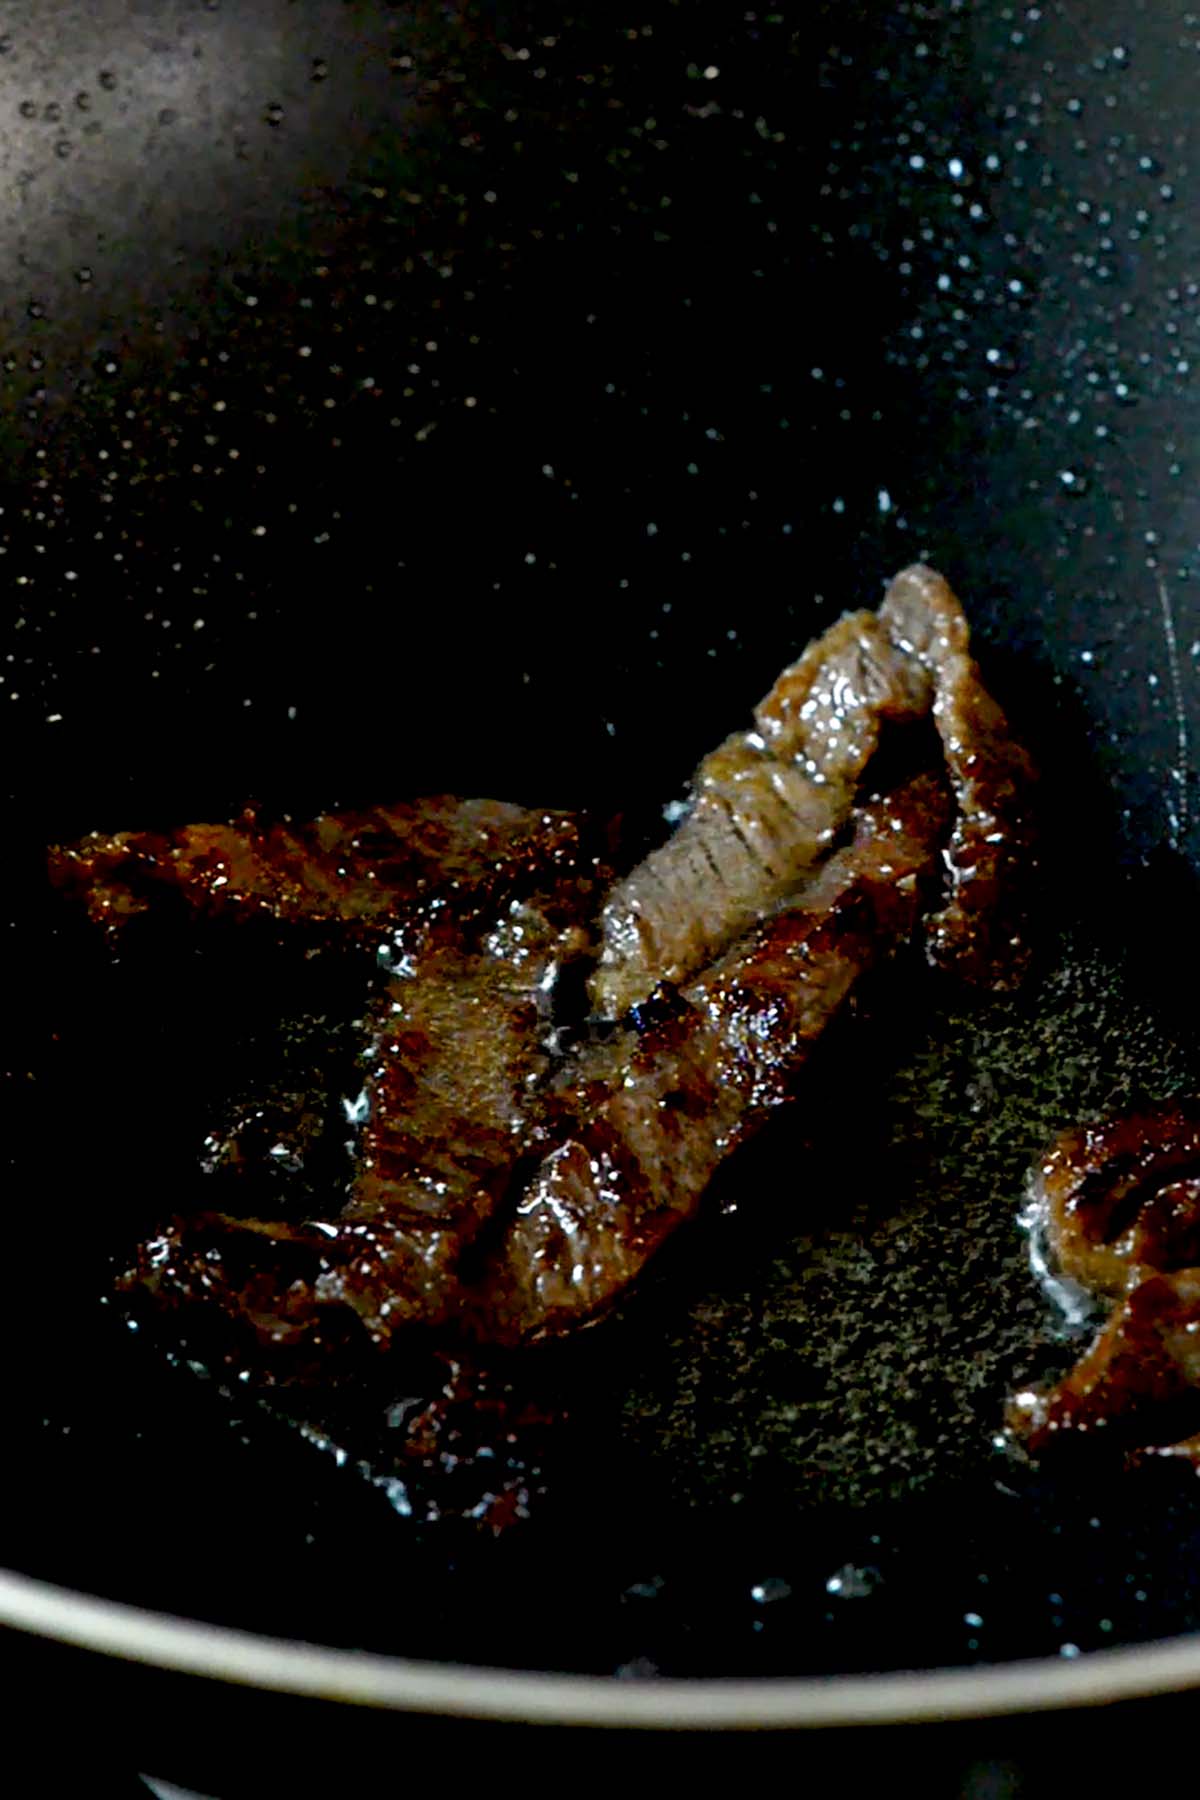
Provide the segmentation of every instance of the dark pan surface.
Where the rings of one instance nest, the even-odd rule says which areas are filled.
[[[1063,1119],[1194,1085],[1191,776],[1200,611],[1192,592],[1197,229],[1188,205],[1197,28],[1182,9],[885,7],[588,9],[250,5],[93,7],[86,30],[38,0],[0,58],[0,126],[15,223],[4,273],[3,720],[13,952],[7,1047],[9,1468],[0,1508],[5,1560],[40,1575],[236,1623],[416,1654],[644,1674],[872,1669],[1081,1650],[1195,1627],[1200,1503],[1184,1469],[1033,1478],[991,1445],[1006,1385],[1070,1355],[1026,1270],[1015,1215],[1029,1157]],[[224,814],[250,796],[295,809],[448,788],[564,804],[663,800],[815,628],[919,552],[943,565],[967,597],[997,684],[1046,765],[1056,855],[1042,975],[1021,1000],[977,1009],[923,986],[898,996],[906,1027],[832,1044],[810,1111],[732,1172],[710,1216],[619,1318],[523,1380],[572,1393],[574,1421],[543,1453],[533,1521],[502,1543],[397,1517],[383,1493],[256,1410],[161,1362],[99,1303],[109,1249],[174,1185],[190,1105],[289,986],[286,962],[250,972],[202,945],[113,970],[69,929],[48,930],[40,847],[72,831]]]

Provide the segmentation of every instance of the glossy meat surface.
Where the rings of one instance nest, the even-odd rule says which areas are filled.
[[[501,802],[436,796],[360,812],[324,814],[309,822],[264,821],[251,812],[235,823],[191,825],[174,832],[96,833],[72,845],[54,847],[48,856],[51,879],[59,888],[82,899],[94,921],[115,927],[175,894],[202,916],[266,914],[282,922],[387,929],[415,908],[440,900],[454,905],[460,918],[527,886],[532,874],[571,870],[583,856],[581,821],[575,815],[527,809]]]
[[[1010,1408],[1010,1425],[1035,1453],[1045,1449],[1059,1433],[1106,1431],[1121,1446],[1200,1456],[1200,1196],[1200,1110],[1174,1105],[1064,1133],[1045,1157],[1035,1182],[1035,1216],[1058,1273],[1088,1292],[1114,1300],[1107,1319],[1077,1363],[1052,1387],[1018,1393]]]
[[[729,738],[701,764],[694,777],[692,807],[671,837],[614,889],[603,910],[603,949],[590,991],[598,1014],[617,1020],[664,981],[678,984],[805,881],[828,851],[850,811],[857,785],[877,747],[885,720],[916,719],[929,708],[931,687],[924,669],[893,649],[876,615],[862,611],[840,619],[783,674],[756,710],[754,730]]]
[[[359,1127],[349,1191],[330,1194],[322,1216],[302,1220],[209,1214],[174,1221],[141,1249],[124,1285],[170,1310],[219,1312],[235,1329],[221,1353],[230,1361],[263,1355],[284,1374],[305,1373],[325,1346],[361,1339],[383,1347],[402,1326],[446,1327],[465,1309],[460,1260],[505,1196],[513,1164],[537,1130],[554,1031],[551,1014],[555,981],[589,942],[580,920],[595,910],[594,873],[564,880],[551,895],[510,902],[502,916],[470,931],[419,915],[394,933],[387,978],[365,1021],[362,1092],[347,1109],[347,1124]]]
[[[946,857],[950,883],[944,905],[927,922],[930,959],[981,985],[1002,989],[1017,984],[1029,957],[1029,915],[1036,855],[1033,792],[1035,772],[1027,752],[1012,738],[1004,714],[984,686],[970,649],[970,632],[960,604],[942,576],[922,565],[914,565],[893,579],[879,614],[892,644],[926,670],[933,684],[932,712],[955,797],[956,813]]]
[[[645,1000],[661,982],[679,983],[790,894],[812,873],[844,827],[858,787],[888,725],[933,717],[957,803],[947,856],[951,890],[927,927],[931,956],[974,981],[999,987],[1017,980],[1025,961],[1025,913],[1033,855],[1030,758],[1011,739],[1004,715],[985,689],[969,649],[969,631],[961,606],[942,577],[917,564],[893,580],[879,613],[849,613],[818,638],[780,678],[756,710],[754,730],[728,738],[695,772],[691,808],[673,835],[615,888],[604,908],[602,952],[590,989],[598,1014],[614,1020]]]

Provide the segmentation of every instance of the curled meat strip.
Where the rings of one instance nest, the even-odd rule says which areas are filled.
[[[942,576],[922,565],[912,565],[892,581],[879,614],[893,648],[916,659],[934,684],[932,713],[956,801],[956,813],[945,860],[951,886],[944,906],[926,922],[930,959],[982,985],[1002,990],[1019,984],[1028,963],[1028,919],[1035,859],[1034,816],[1030,793],[1036,774],[1027,752],[1011,736],[1005,715],[986,689],[970,652],[970,632],[960,604]]]
[[[1110,1314],[1085,1353],[1060,1381],[1046,1389],[1021,1392],[1010,1404],[1010,1425],[1034,1453],[1045,1449],[1058,1433],[1106,1430],[1123,1446],[1166,1450],[1200,1459],[1200,1140],[1200,1108],[1170,1105],[1099,1125],[1068,1131],[1053,1144],[1036,1177],[1035,1217],[1058,1273],[1091,1293],[1113,1298]]]
[[[796,889],[830,848],[850,809],[858,781],[876,749],[884,719],[916,719],[929,708],[930,691],[925,669],[893,651],[877,615],[861,611],[842,618],[781,676],[755,713],[755,729],[728,739],[701,764],[694,777],[692,807],[671,837],[614,889],[603,910],[603,950],[590,989],[598,1014],[618,1019],[662,982],[679,983],[766,911]]]
[[[847,819],[856,792],[888,722],[914,722],[932,712],[958,807],[946,856],[951,892],[928,926],[931,955],[973,980],[1000,987],[1018,979],[1025,961],[1024,921],[1032,847],[1028,814],[1032,764],[1010,738],[1004,715],[985,690],[969,650],[969,630],[960,605],[943,577],[918,564],[894,579],[878,614],[858,611],[840,619],[782,674],[755,712],[755,729],[729,738],[700,765],[693,780],[691,807],[674,834],[615,887],[602,910],[602,953],[590,987],[598,1015],[617,1020],[664,982],[678,984],[799,887],[827,853]]]

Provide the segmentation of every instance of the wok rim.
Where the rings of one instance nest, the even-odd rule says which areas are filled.
[[[159,1612],[73,1590],[0,1568],[0,1626],[161,1671],[298,1697],[396,1712],[497,1723],[673,1731],[827,1728],[946,1721],[1068,1709],[1175,1692],[1200,1684],[1200,1634],[1089,1652],[1076,1658],[1035,1658],[999,1665],[845,1676],[754,1679],[668,1679],[631,1682],[604,1676],[568,1675],[428,1662],[284,1639]]]

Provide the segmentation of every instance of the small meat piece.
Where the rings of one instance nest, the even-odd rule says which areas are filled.
[[[853,843],[834,855],[798,904],[763,922],[683,990],[664,1021],[584,1053],[559,1093],[573,1124],[531,1178],[484,1284],[481,1333],[504,1343],[541,1337],[587,1321],[619,1298],[668,1236],[695,1213],[717,1167],[788,1099],[813,1046],[860,978],[915,932],[948,820],[948,799],[936,778],[924,775],[888,799],[873,801],[857,815]]]
[[[1047,1246],[1060,1272],[1096,1294],[1119,1295],[1149,1270],[1174,1270],[1200,1263],[1200,1216],[1190,1195],[1200,1174],[1200,1111],[1173,1105],[1063,1133],[1051,1148],[1035,1176],[1034,1207],[1044,1215]]]
[[[843,617],[783,673],[755,713],[755,730],[731,737],[702,763],[694,778],[692,807],[671,838],[613,889],[602,914],[603,947],[590,990],[598,1016],[614,1021],[645,1000],[660,982],[679,983],[804,884],[846,823],[858,787],[887,727],[932,714],[955,793],[957,813],[946,858],[951,893],[927,926],[931,956],[971,980],[1000,988],[1019,980],[1027,954],[1025,921],[1033,846],[1029,801],[1033,770],[1027,754],[1011,741],[1004,715],[985,690],[969,650],[969,629],[957,599],[941,576],[918,564],[894,579],[878,615],[860,611]]]
[[[115,928],[175,892],[200,915],[246,917],[262,912],[280,921],[385,929],[402,913],[438,899],[453,903],[461,918],[553,873],[587,865],[584,824],[578,815],[528,809],[500,802],[436,796],[356,813],[323,814],[308,822],[261,822],[252,811],[236,823],[188,826],[174,833],[96,834],[49,852],[50,877],[57,887],[83,898],[92,920]]]
[[[1109,1317],[1085,1353],[1060,1381],[1044,1390],[1026,1390],[1015,1396],[1010,1408],[1010,1427],[1037,1454],[1059,1433],[1105,1429],[1124,1447],[1151,1447],[1200,1457],[1196,1428],[1200,1420],[1200,1111],[1172,1104],[1129,1117],[1067,1132],[1054,1143],[1036,1176],[1033,1220],[1042,1231],[1057,1272],[1093,1293],[1116,1298]]]
[[[970,649],[970,632],[960,604],[943,577],[923,565],[913,565],[892,580],[879,615],[892,645],[927,669],[934,687],[933,715],[956,800],[956,815],[946,858],[951,887],[944,906],[927,921],[926,930],[931,960],[980,985],[1002,990],[1018,984],[1029,962],[1029,917],[1035,865],[1034,767],[1026,751],[1013,740],[1004,714],[985,688]]]

